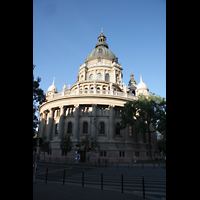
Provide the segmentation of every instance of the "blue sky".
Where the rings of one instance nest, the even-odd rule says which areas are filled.
[[[131,69],[137,84],[140,82],[140,73],[142,76],[143,81],[152,92],[166,98],[166,0],[80,0],[33,0],[33,64],[37,66],[33,71],[35,78],[39,76],[41,79],[40,87],[46,92],[48,88],[52,83],[55,76],[55,85],[60,93],[62,90],[62,86],[65,82],[67,86],[75,84],[79,68],[84,62],[89,53],[94,49],[97,42],[97,37],[100,35],[102,27],[105,36],[107,37],[107,43],[110,49],[116,56],[123,69],[123,81],[127,86],[130,79]]]

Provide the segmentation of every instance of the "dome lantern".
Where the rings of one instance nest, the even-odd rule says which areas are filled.
[[[95,48],[87,57],[85,62],[87,62],[93,59],[100,58],[98,57],[109,59],[113,61],[113,62],[117,62],[118,64],[118,59],[115,55],[111,50],[109,50],[108,44],[106,42],[106,37],[103,33],[103,29],[102,28],[101,33],[98,38],[98,42],[95,46]]]

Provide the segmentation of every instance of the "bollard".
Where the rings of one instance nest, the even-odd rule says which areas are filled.
[[[145,193],[144,180],[144,176],[142,176],[142,180],[143,188],[143,198],[145,198]]]
[[[101,171],[101,190],[103,190],[103,171]]]
[[[63,186],[65,183],[65,170],[64,168],[63,180]]]
[[[82,175],[82,187],[84,187],[84,170],[83,168]]]
[[[122,188],[122,194],[123,192],[123,174],[121,174],[121,188],[122,186],[121,190]]]
[[[46,172],[46,176],[45,183],[47,183],[48,170],[48,168],[47,166]]]

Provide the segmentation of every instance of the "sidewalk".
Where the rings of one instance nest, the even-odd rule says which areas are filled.
[[[97,188],[85,187],[70,185],[66,184],[62,186],[62,183],[45,183],[38,180],[36,180],[36,181],[33,185],[33,200],[42,200],[46,199],[51,200],[58,200],[56,199],[63,200],[90,200],[94,198],[96,199],[94,200],[108,200],[112,199],[119,200],[143,200],[143,197],[135,194],[125,193],[121,193],[120,191],[102,190]],[[145,197],[145,199],[149,199],[147,198]]]

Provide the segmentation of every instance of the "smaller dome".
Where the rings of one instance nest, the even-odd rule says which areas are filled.
[[[52,85],[48,88],[47,92],[51,92],[58,93],[58,91],[55,85],[55,77],[54,77]]]
[[[137,87],[137,89],[147,89],[148,90],[147,86],[142,80],[142,76],[140,74],[140,82]]]

